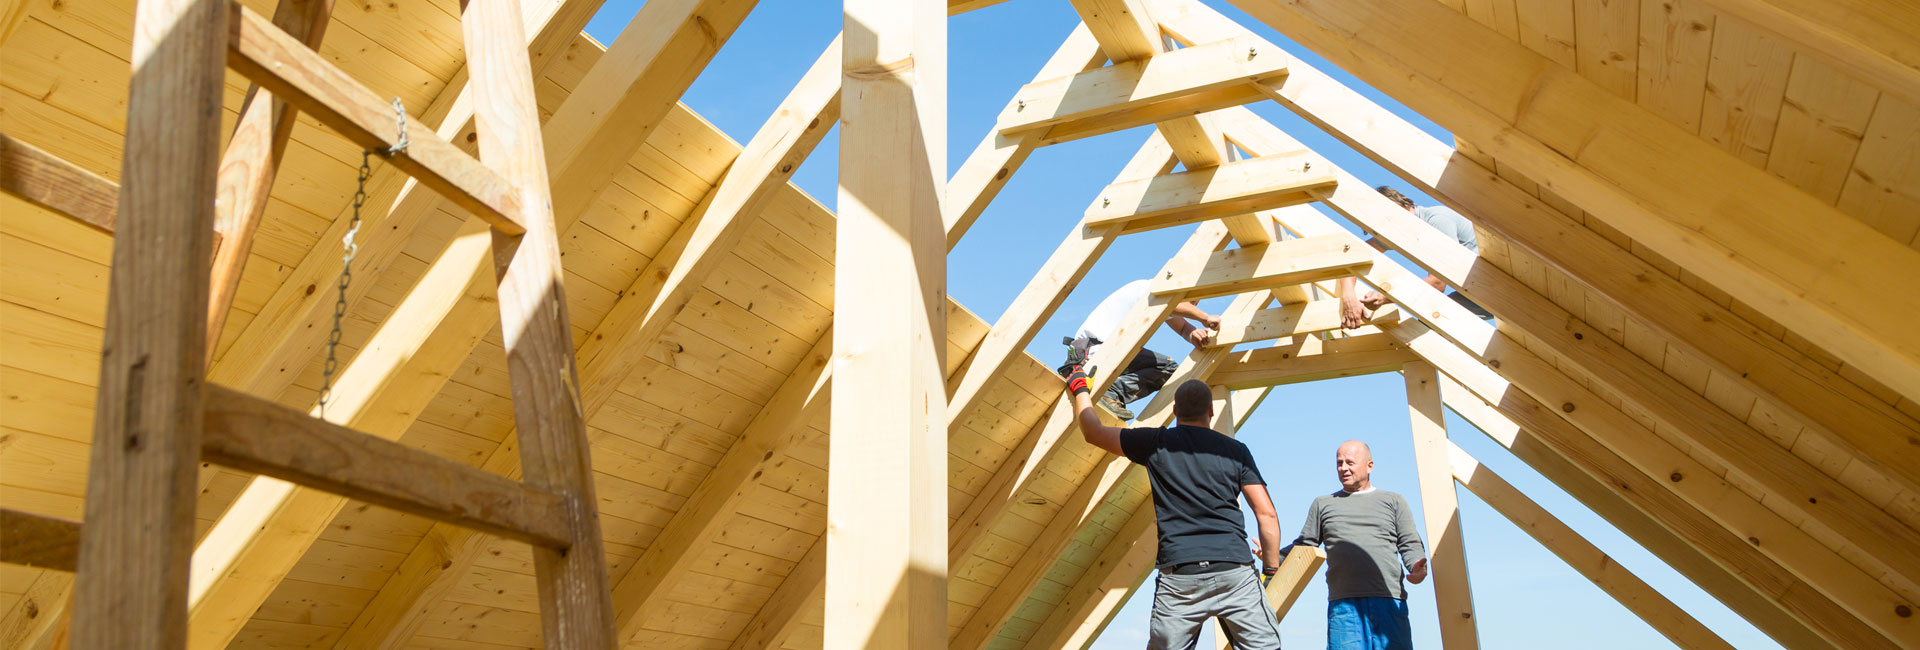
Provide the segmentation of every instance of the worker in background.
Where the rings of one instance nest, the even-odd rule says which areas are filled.
[[[1092,310],[1073,337],[1065,342],[1069,345],[1069,359],[1058,371],[1064,378],[1074,366],[1086,365],[1090,377],[1095,370],[1090,366],[1093,352],[1105,341],[1115,340],[1125,318],[1136,304],[1143,304],[1149,293],[1149,281],[1144,279],[1128,283],[1109,295]],[[1127,405],[1162,388],[1178,367],[1177,361],[1144,347],[1130,361],[1101,398],[1099,403],[1122,421],[1132,420],[1134,416]],[[1219,317],[1202,311],[1195,302],[1187,301],[1177,305],[1165,324],[1198,348],[1204,346],[1219,326]]]
[[[1417,206],[1413,200],[1390,186],[1383,185],[1375,189],[1383,195],[1470,251],[1478,253],[1477,238],[1472,223],[1457,212],[1445,206]],[[1349,330],[1365,325],[1368,313],[1389,302],[1380,292],[1370,292],[1363,296],[1357,296],[1354,290],[1355,280],[1352,276],[1338,280],[1338,288],[1341,298],[1342,325]],[[1450,298],[1481,318],[1492,318],[1490,312],[1457,292],[1448,293],[1446,284],[1437,276],[1430,273],[1425,281],[1435,289],[1448,294]],[[1367,242],[1384,252],[1385,247],[1373,238],[1369,238]]]
[[[1373,465],[1369,447],[1360,441],[1348,441],[1337,447],[1336,467],[1342,490],[1314,499],[1294,546],[1323,546],[1327,552],[1328,620],[1328,650],[1413,650],[1402,570],[1406,581],[1416,585],[1426,580],[1428,563],[1424,546],[1414,526],[1410,505],[1400,494],[1374,488],[1369,480]]]
[[[1214,414],[1212,392],[1202,381],[1190,380],[1176,387],[1174,404],[1175,426],[1164,428],[1122,428],[1105,426],[1093,410],[1087,377],[1082,368],[1074,367],[1067,382],[1081,431],[1087,442],[1145,467],[1149,474],[1158,538],[1156,566],[1158,570],[1150,624],[1149,650],[1194,649],[1203,622],[1216,616],[1235,650],[1276,650],[1281,647],[1275,614],[1265,599],[1264,585],[1277,571],[1281,548],[1277,518],[1264,481],[1246,445],[1209,428]],[[1239,503],[1243,496],[1256,515],[1262,547],[1262,571],[1254,571]]]

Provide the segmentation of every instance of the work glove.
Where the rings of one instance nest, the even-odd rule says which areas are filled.
[[[1277,573],[1277,568],[1266,567],[1262,569],[1261,584],[1263,588],[1270,584],[1271,581]]]

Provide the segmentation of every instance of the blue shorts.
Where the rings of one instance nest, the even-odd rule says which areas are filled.
[[[1328,615],[1327,650],[1413,650],[1406,601],[1387,597],[1363,597],[1328,601]]]

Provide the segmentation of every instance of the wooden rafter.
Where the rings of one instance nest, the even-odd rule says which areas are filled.
[[[1511,183],[1307,64],[1295,64],[1286,82],[1275,90],[1276,99],[1410,182],[1468,214],[1474,222],[1569,273],[1588,295],[1601,296],[1716,367],[1723,377],[1773,399],[1833,443],[1854,451],[1859,462],[1874,465],[1909,487],[1920,486],[1920,468],[1907,450],[1920,443],[1920,423],[1776,338],[1758,330],[1736,314],[1520,190]],[[1240,28],[1224,17],[1182,0],[1183,12],[1174,13],[1169,27],[1215,37]],[[1252,117],[1246,111],[1228,111],[1230,123]],[[1585,339],[1599,335],[1592,331],[1574,331]]]
[[[1634,239],[1910,399],[1920,399],[1920,338],[1909,325],[1920,318],[1920,296],[1891,296],[1878,288],[1885,278],[1920,277],[1920,254],[1780,180],[1456,12],[1425,0],[1361,0],[1338,3],[1283,3],[1272,0],[1232,0],[1235,5],[1486,150]]]
[[[1448,446],[1452,478],[1532,537],[1582,575],[1675,644],[1688,650],[1731,650],[1732,646],[1573,530],[1451,441]]]

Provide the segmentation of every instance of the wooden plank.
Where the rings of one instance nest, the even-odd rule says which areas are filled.
[[[370,503],[532,543],[560,548],[569,544],[560,495],[515,481],[405,445],[360,432],[230,389],[213,385],[208,391],[202,447],[205,460],[250,472],[267,475]]]
[[[1413,443],[1426,532],[1430,574],[1433,581],[1443,647],[1449,650],[1475,649],[1479,647],[1477,624],[1465,554],[1458,504],[1448,457],[1449,445],[1437,372],[1430,363],[1415,361],[1405,365],[1403,370],[1412,425]]]
[[[67,572],[74,571],[79,550],[81,528],[79,522],[10,509],[0,508],[0,562]]]
[[[406,131],[407,147],[395,150],[402,141],[399,118],[393,106],[299,41],[245,6],[233,1],[227,65],[368,150],[391,151],[389,162],[509,235],[525,232],[525,207],[518,203],[509,181],[421,124],[410,124]]]
[[[1234,353],[1209,375],[1209,383],[1236,389],[1257,388],[1393,371],[1417,357],[1389,335],[1377,333],[1326,340],[1315,337],[1302,337],[1288,344]]]
[[[1159,28],[1144,0],[1072,0],[1072,5],[1099,42],[1106,56],[1117,63],[1150,58],[1163,50]]]
[[[1323,299],[1313,301],[1279,306],[1257,311],[1231,321],[1224,318],[1215,337],[1209,342],[1209,346],[1229,346],[1245,343],[1323,333],[1342,329],[1339,300]],[[1368,320],[1370,324],[1382,321],[1396,321],[1404,317],[1398,308],[1392,305],[1385,305],[1371,314]]]
[[[614,592],[616,617],[624,639],[631,640],[649,616],[665,610],[668,598],[695,567],[698,552],[716,542],[733,515],[763,483],[768,474],[793,460],[787,454],[812,435],[811,425],[825,415],[832,382],[832,335],[828,332],[723,456],[619,582]]]
[[[1090,227],[1118,226],[1128,234],[1312,202],[1337,182],[1330,165],[1316,155],[1301,152],[1236,161],[1203,170],[1181,172],[1109,185],[1084,215]]]
[[[1779,36],[1802,52],[1821,59],[1825,63],[1899,97],[1911,104],[1920,104],[1920,29],[1920,8],[1904,3],[1872,2],[1868,0],[1707,0],[1712,6]]]
[[[480,161],[500,173],[523,209],[522,234],[515,238],[495,227],[493,242],[500,316],[512,387],[515,420],[526,484],[559,494],[569,534],[565,548],[534,546],[534,564],[541,597],[542,637],[547,644],[563,647],[607,647],[617,642],[586,424],[561,265],[561,251],[529,57],[518,44],[526,42],[517,0],[474,0],[463,7],[463,31],[475,100],[475,121]]]
[[[222,62],[230,10],[221,0],[150,0],[137,4],[131,61],[138,72],[132,80],[118,205],[127,215],[117,221],[92,447],[83,531],[74,600],[74,646],[83,650],[183,648],[187,630],[188,559],[192,543],[206,341],[207,271],[212,252],[212,216],[219,152],[219,113],[204,109],[219,103],[224,82]]]
[[[946,641],[947,597],[946,532],[947,426],[943,352],[946,230],[940,213],[946,182],[946,6],[940,0],[847,0],[844,4],[843,104],[840,134],[839,215],[836,234],[834,362],[829,449],[830,469],[827,507],[835,514],[826,534],[824,648],[937,647]]]
[[[1784,646],[1798,648],[1838,648],[1790,614],[1785,603],[1760,591],[1761,582],[1747,583],[1676,532],[1636,506],[1600,478],[1588,474],[1585,468],[1620,462],[1617,457],[1594,444],[1590,462],[1582,457],[1568,456],[1522,428],[1493,405],[1474,395],[1444,374],[1440,378],[1444,403],[1453,411],[1577,500],[1705,591]],[[1730,536],[1723,531],[1707,531],[1713,535]]]
[[[265,210],[277,171],[296,121],[292,106],[256,85],[249,89],[221,162],[216,206],[215,229],[221,236],[215,246],[207,327],[217,338],[223,329]],[[289,37],[317,51],[331,18],[332,0],[279,0],[272,23]]]
[[[1450,442],[1448,446],[1452,477],[1594,584],[1679,647],[1691,650],[1731,650],[1732,646],[1506,481],[1480,463],[1457,445]]]
[[[1221,91],[1248,88],[1248,81],[1270,80],[1285,75],[1289,58],[1277,48],[1263,48],[1244,38],[1203,44],[1147,59],[1135,60],[1024,85],[1015,95],[1015,102],[1000,114],[996,127],[1003,135],[1013,135],[1047,128],[1062,135],[1086,131],[1082,124],[1097,122],[1140,125],[1159,121],[1167,112],[1155,106],[1185,97]]]
[[[29,202],[69,217],[108,234],[113,233],[119,186],[114,183],[11,136],[0,134],[0,190]]]
[[[1736,162],[1720,150],[1461,16],[1428,3],[1408,0],[1367,0],[1329,5],[1286,5],[1270,0],[1236,0],[1235,4],[1473,142],[1635,239],[1905,396],[1920,395],[1920,337],[1904,324],[1920,317],[1920,297],[1891,300],[1874,286],[1883,278],[1920,276],[1920,255],[1762,171]],[[1813,232],[1797,226],[1810,219],[1827,225]],[[1485,71],[1468,77],[1449,73],[1462,68]]]
[[[943,217],[946,226],[949,251],[961,239],[1031,152],[1041,145],[1038,134],[1031,133],[1009,138],[1004,136],[994,127],[949,179],[949,189]],[[1107,61],[1091,33],[1083,23],[1073,31],[1036,75],[1035,83],[1099,67]],[[1016,97],[1007,104],[1009,108],[1015,107],[1019,101]]]
[[[1150,286],[1153,296],[1174,302],[1200,299],[1286,285],[1293,285],[1363,274],[1372,266],[1374,251],[1351,235],[1327,235],[1287,240],[1214,252],[1201,264],[1184,263],[1155,278]]]
[[[1904,600],[1767,508],[1719,479],[1712,472],[1590,394],[1551,408],[1521,390],[1516,390],[1484,364],[1418,324],[1407,323],[1383,328],[1407,342],[1410,348],[1485,400],[1499,400],[1500,409],[1558,448],[1571,452],[1608,440],[1607,448],[1622,455],[1614,470],[1593,469],[1588,472],[1606,480],[1643,482],[1643,488],[1622,487],[1620,491],[1683,537],[1774,599],[1787,598],[1792,584],[1801,581],[1821,592],[1793,591],[1796,601],[1787,608],[1834,643],[1851,647],[1899,647],[1913,631],[1909,621],[1890,614]],[[1501,367],[1538,362],[1529,353],[1518,352],[1501,357]],[[1581,451],[1579,460],[1591,462],[1595,454]],[[1758,546],[1742,541],[1747,538],[1764,540]],[[1595,423],[1595,419],[1615,420],[1613,425]],[[1722,537],[1709,531],[1732,532]],[[1660,462],[1652,464],[1651,455],[1658,455]]]
[[[1157,540],[1153,507],[1147,505],[1137,509],[1117,531],[1113,539],[1092,562],[1080,580],[1067,592],[1067,596],[1025,646],[1027,650],[1061,650],[1084,647],[1096,638],[1120,607],[1136,590],[1153,567]]]
[[[1722,306],[1698,294],[1684,284],[1529,197],[1503,179],[1455,154],[1451,148],[1308,67],[1296,65],[1281,100],[1399,175],[1468,214],[1479,227],[1494,231],[1567,271],[1587,293],[1601,295],[1656,327],[1692,352],[1715,363],[1721,374],[1756,392],[1771,395],[1805,421],[1823,425],[1813,429],[1910,485],[1920,485],[1920,470],[1899,469],[1912,455],[1899,451],[1920,443],[1919,424]],[[1454,283],[1473,284],[1464,256],[1451,247],[1430,242],[1429,228],[1390,229],[1394,243],[1418,254],[1419,262]],[[1249,127],[1272,136],[1275,151],[1298,145],[1249,113],[1235,111],[1231,127]],[[1516,318],[1545,317],[1525,309],[1511,311]],[[1193,18],[1222,19],[1194,12]],[[1562,329],[1558,322],[1545,332]]]

